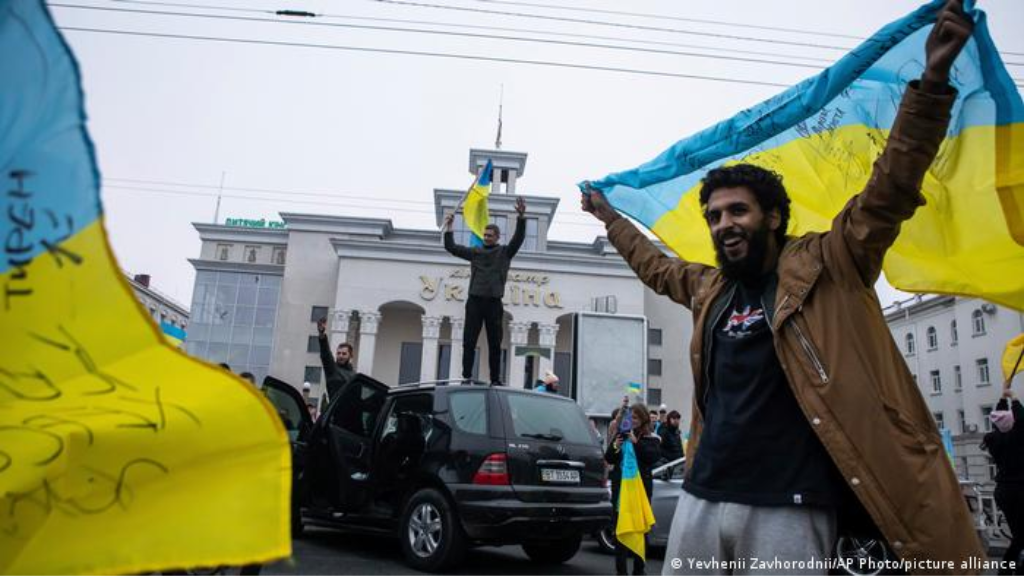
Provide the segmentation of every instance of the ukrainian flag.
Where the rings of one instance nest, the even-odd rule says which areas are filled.
[[[109,249],[104,227],[94,146],[87,132],[78,66],[43,3],[37,0],[0,0],[0,174],[4,206],[0,226],[6,252],[0,263],[2,345],[0,349],[0,574],[150,573],[174,567],[234,565],[268,561],[291,555],[289,526],[291,466],[289,441],[277,413],[257,388],[169,347],[134,296]]]
[[[633,394],[638,395],[642,394],[642,384],[635,382],[630,382],[627,387],[627,394]]]
[[[467,228],[471,231],[470,246],[483,246],[484,229],[489,223],[488,199],[490,190],[493,167],[492,161],[488,160],[487,164],[479,174],[474,184],[467,193],[463,206],[464,216]]]
[[[922,76],[926,40],[945,0],[935,0],[882,29],[825,71],[748,110],[679,142],[648,163],[590,184],[605,193],[612,206],[642,223],[683,259],[713,265],[716,258],[698,199],[701,178],[713,167],[747,161],[782,174],[792,201],[791,234],[828,230],[835,215],[866,185],[876,158],[881,154],[907,82]],[[922,192],[928,202],[903,226],[899,238],[887,254],[884,268],[888,281],[901,290],[976,296],[1024,311],[1024,104],[992,41],[983,11],[971,10],[976,23],[973,35],[954,65],[951,82],[959,92],[946,138],[924,182]]]
[[[639,473],[635,451],[631,442],[625,440],[622,444],[621,481],[618,496],[618,514],[615,532],[619,542],[645,560],[645,542],[644,537],[655,523],[654,515]]]
[[[180,348],[184,342],[186,335],[185,330],[166,322],[161,322],[160,328],[165,340],[172,344],[175,347]]]

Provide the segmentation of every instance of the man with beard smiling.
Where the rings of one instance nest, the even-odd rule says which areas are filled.
[[[930,413],[888,329],[874,290],[885,253],[899,235],[900,227],[924,201],[920,185],[944,138],[956,92],[948,83],[950,67],[974,28],[957,0],[950,0],[942,11],[926,44],[926,67],[920,80],[909,83],[887,143],[864,190],[850,201],[825,232],[786,237],[791,205],[780,175],[755,165],[737,164],[710,170],[702,181],[700,200],[715,248],[718,268],[668,257],[608,204],[601,192],[590,188],[582,197],[582,208],[605,223],[609,239],[647,287],[691,309],[695,317],[690,357],[694,376],[694,400],[684,488],[673,519],[666,553],[665,574],[673,573],[671,558],[681,559],[684,572],[694,571],[689,561],[747,562],[754,557],[792,561],[828,559],[837,531],[837,511],[849,503],[860,505],[900,559],[960,561],[983,553]],[[791,565],[785,572],[804,572]]]

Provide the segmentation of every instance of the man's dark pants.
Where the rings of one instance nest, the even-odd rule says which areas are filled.
[[[497,382],[501,380],[500,368],[501,352],[501,345],[503,337],[502,321],[503,317],[503,303],[501,298],[493,298],[470,295],[467,301],[463,345],[463,357],[462,378],[467,379],[471,378],[474,364],[476,344],[482,327],[486,327],[488,345],[490,382]]]

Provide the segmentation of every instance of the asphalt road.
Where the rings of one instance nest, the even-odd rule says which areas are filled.
[[[261,574],[283,575],[304,574],[421,574],[403,563],[398,541],[384,537],[363,535],[329,529],[307,528],[305,537],[293,541],[293,558],[264,567]],[[537,575],[614,574],[614,556],[603,554],[592,539],[585,539],[578,554],[563,565],[539,564],[532,562],[518,546],[486,547],[473,549],[469,551],[463,564],[448,574],[510,574]],[[662,562],[660,551],[650,555],[647,574],[660,574]]]

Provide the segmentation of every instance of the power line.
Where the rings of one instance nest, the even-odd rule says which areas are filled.
[[[834,58],[819,58],[797,55],[768,52],[761,50],[746,50],[703,45],[661,41],[646,39],[560,32],[521,28],[423,20],[358,16],[337,14],[315,14],[319,18],[383,22],[418,25],[450,27],[508,32],[530,33],[549,36],[625,42],[658,46],[667,46],[679,48],[711,50],[717,52],[756,55],[826,63],[834,62]],[[253,9],[175,2],[128,0],[110,0],[122,3],[201,9],[276,15],[280,13],[272,10]]]
[[[518,12],[512,12],[433,4],[422,2],[415,2],[408,0],[366,0],[374,2],[437,9],[490,14],[582,24],[616,27],[648,31],[672,33],[735,40],[749,41],[805,47],[850,51],[851,47],[837,46],[803,42],[706,32],[630,24],[616,22],[552,16]]]
[[[790,85],[781,83],[691,74],[685,74],[659,71],[536,60],[532,60],[463,54],[391,49],[325,44],[250,39],[135,31],[129,30],[86,28],[86,27],[63,26],[59,29],[66,31],[156,38],[277,46],[326,49],[343,51],[366,52],[390,54],[517,64],[524,64],[550,67],[633,74],[660,77],[667,77],[785,88]]]
[[[482,39],[488,39],[614,50],[699,58],[805,68],[821,69],[821,67],[808,64],[744,57],[714,55],[686,52],[583,42],[471,33],[367,25],[289,20],[283,21],[271,19],[221,15],[211,15],[182,12],[152,11],[123,8],[111,8],[68,4],[52,3],[51,6],[66,8],[103,11],[223,20],[330,27],[412,33]]]
[[[109,177],[103,177],[104,187],[122,189],[137,189],[164,192],[180,192],[176,190],[167,190],[136,186],[132,184],[140,184],[154,186],[169,186],[183,188],[195,188],[219,191],[223,190],[290,197],[295,196],[335,199],[351,199],[378,203],[382,202],[434,206],[433,201],[384,198],[377,196],[364,196],[341,193],[302,191],[286,189],[239,187],[222,186],[217,185],[174,181]],[[197,192],[191,192],[187,195],[217,196],[214,194],[204,194]],[[391,210],[390,206],[379,206],[380,209]]]
[[[260,202],[297,204],[319,206],[335,206],[355,210],[398,212],[435,215],[435,210],[414,209],[408,208],[404,209],[380,206],[363,206],[346,203],[326,202],[319,201],[261,197],[241,194],[222,194],[223,198]],[[112,185],[104,185],[102,189],[117,192],[123,192],[147,194],[161,194],[175,196],[197,197],[214,200],[217,195],[208,193],[173,190],[164,190],[139,187]],[[592,218],[587,218],[588,222],[562,222],[561,225],[583,227],[596,227],[603,226],[598,222],[589,222]],[[569,214],[555,214],[560,217],[573,216]]]
[[[510,5],[591,13],[618,15],[706,24],[711,24],[801,34],[861,40],[859,36],[830,32],[819,32],[801,29],[772,26],[704,19],[691,18],[662,14],[643,13],[602,9],[549,4],[542,4],[504,0],[474,0],[478,2],[495,4]]]

